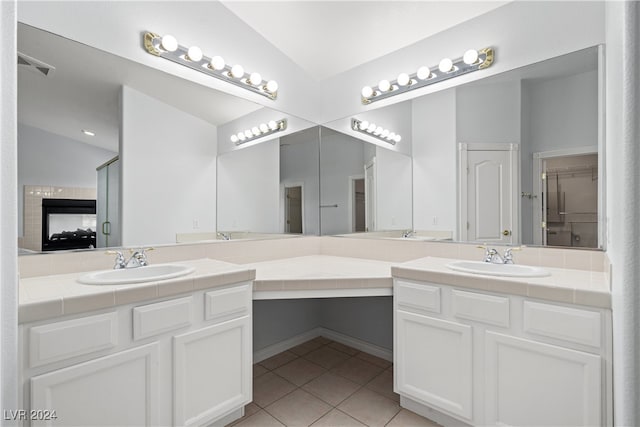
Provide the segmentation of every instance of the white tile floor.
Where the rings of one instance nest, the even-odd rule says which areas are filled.
[[[254,365],[253,370],[254,379],[253,402],[245,407],[245,416],[231,425],[236,427],[263,426],[347,426],[438,427],[435,423],[399,406],[399,396],[393,392],[393,370],[390,362],[322,337],[321,336]]]

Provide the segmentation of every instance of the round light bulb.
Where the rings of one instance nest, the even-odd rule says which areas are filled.
[[[234,134],[235,135],[231,135],[230,139],[232,143],[235,143],[239,141],[239,140],[238,136]]]
[[[248,129],[244,131],[244,135],[248,138],[252,138],[253,136],[253,134],[251,130]]]
[[[246,138],[246,136],[245,136],[244,132],[239,132],[237,135],[237,136],[240,141],[244,141]]]
[[[381,134],[381,137],[386,138],[387,138],[390,132],[388,129],[384,129]]]
[[[268,124],[269,129],[274,130],[276,130],[278,126],[276,122],[272,120],[273,121],[269,121]]]
[[[266,86],[266,90],[271,93],[273,93],[277,92],[278,88],[279,87],[277,82],[275,80],[271,80],[267,82]]]
[[[256,72],[250,74],[249,81],[252,85],[256,86],[260,84],[262,82],[262,78],[260,74]]]
[[[410,80],[410,78],[408,74],[404,73],[400,73],[397,78],[397,81],[398,85],[403,86],[405,86],[409,84]]]
[[[253,126],[255,127],[252,127],[251,131],[255,137],[256,136],[257,136],[261,134],[260,130],[257,126]]]
[[[394,140],[394,139],[396,135],[394,132],[390,132],[392,133],[389,133],[389,135],[387,135],[386,139],[389,140]]]
[[[375,130],[377,127],[375,123],[370,123],[370,124],[367,129],[367,132],[371,133],[371,132],[375,131]]]
[[[363,98],[370,98],[373,94],[374,93],[373,89],[369,86],[364,86],[362,89],[361,94]]]
[[[380,126],[379,126],[373,131],[374,135],[379,135],[383,132],[383,128]]]
[[[359,129],[364,131],[365,130],[369,127],[369,122],[365,120],[366,121],[361,121],[359,125]]]
[[[387,80],[381,80],[378,85],[378,88],[383,92],[389,91],[391,89],[391,85],[389,81]]]
[[[400,135],[398,133],[396,136],[395,134],[394,141],[397,143],[399,143],[401,140],[402,139]]]
[[[178,43],[175,37],[174,37],[170,35],[166,35],[162,37],[161,42],[161,48],[166,51],[168,52],[172,52],[176,51],[178,47]]]
[[[187,59],[194,62],[198,62],[202,60],[203,56],[202,50],[197,46],[193,46],[188,49],[187,56],[186,60]]]
[[[269,128],[266,123],[261,123],[259,126],[260,131],[263,133],[267,132],[269,129]]]
[[[417,70],[417,78],[421,80],[425,80],[429,78],[431,74],[429,67],[423,66]]]
[[[223,70],[226,64],[223,58],[219,56],[215,56],[210,60],[209,67],[217,71]]]
[[[231,73],[232,77],[239,79],[243,77],[244,75],[244,69],[241,65],[237,64],[231,68]]]
[[[439,66],[439,70],[444,73],[450,72],[453,68],[453,64],[452,60],[448,58],[445,58],[440,61]]]
[[[463,60],[465,64],[470,65],[474,64],[478,60],[479,54],[478,56],[478,51],[472,49],[466,51],[463,56]]]

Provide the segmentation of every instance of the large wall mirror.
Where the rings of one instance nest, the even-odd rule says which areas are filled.
[[[603,189],[602,168],[604,164],[601,109],[602,98],[601,51],[597,46],[460,86],[352,116],[357,119],[402,133],[402,140],[391,148],[411,156],[412,162],[406,165],[404,171],[412,169],[412,180],[393,190],[394,195],[412,193],[412,222],[379,221],[372,235],[381,237],[452,240],[501,244],[518,244],[589,248],[603,248]],[[350,128],[350,117],[328,125],[354,138],[363,138],[361,133]],[[379,181],[401,182],[402,174],[399,168],[389,177],[380,177]],[[388,206],[399,204],[397,198],[383,202]],[[380,140],[371,132],[367,138],[368,142]]]
[[[287,229],[281,226],[282,183],[304,181],[288,170],[279,170],[285,147],[314,146],[317,158],[317,139],[308,129],[316,125],[300,119],[165,73],[24,24],[18,24],[18,138],[19,248],[21,253],[101,247],[140,246],[213,239],[274,237],[286,231],[297,234],[296,224]],[[287,120],[287,127],[263,144],[236,145],[230,141],[230,132],[244,131],[262,123],[282,119]],[[308,221],[302,229],[302,220],[294,218],[304,233],[316,234],[318,227],[317,203],[304,205]],[[305,169],[311,177],[304,187],[305,195],[312,195],[318,178],[317,170]],[[262,220],[248,223],[248,217]],[[269,191],[262,191],[269,181]]]

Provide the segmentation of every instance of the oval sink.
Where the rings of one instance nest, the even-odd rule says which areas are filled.
[[[138,283],[162,280],[179,277],[192,273],[195,269],[189,266],[177,264],[160,264],[135,268],[107,270],[88,273],[79,278],[78,282],[85,284],[98,285],[113,285]]]
[[[551,275],[547,270],[537,267],[523,265],[509,264],[496,264],[479,261],[456,261],[446,265],[449,269],[461,272],[494,276],[517,277],[543,277]]]

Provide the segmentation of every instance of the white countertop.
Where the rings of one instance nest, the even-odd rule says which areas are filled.
[[[461,287],[544,299],[568,303],[585,305],[603,308],[611,308],[611,300],[610,285],[605,273],[592,271],[543,267],[551,273],[548,277],[501,277],[458,272],[449,269],[446,265],[457,260],[448,258],[426,257],[393,266],[392,271],[393,277],[444,284]]]

